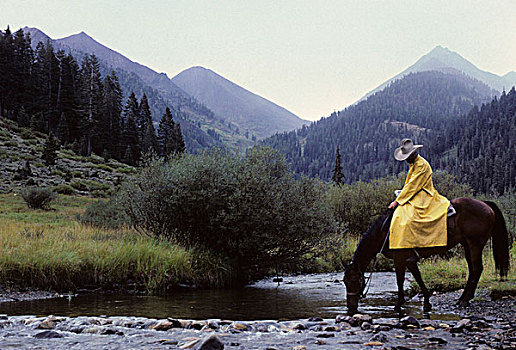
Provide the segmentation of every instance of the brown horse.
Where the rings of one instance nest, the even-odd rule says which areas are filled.
[[[424,297],[424,312],[432,310],[429,300],[431,292],[426,288],[417,265],[418,258],[443,253],[460,243],[464,248],[469,271],[466,285],[458,302],[458,306],[466,306],[473,297],[483,268],[482,261],[482,251],[489,238],[492,238],[492,246],[495,265],[502,279],[506,276],[509,269],[509,246],[508,233],[503,215],[495,203],[488,201],[482,201],[469,198],[458,198],[451,201],[457,213],[448,218],[447,246],[443,247],[408,249],[389,249],[388,238],[390,223],[394,209],[389,209],[373,222],[360,241],[351,262],[346,268],[344,274],[344,282],[346,286],[348,314],[353,314],[357,312],[359,300],[362,296],[366,283],[364,277],[365,270],[373,258],[380,252],[394,260],[398,289],[398,299],[394,310],[400,313],[404,300],[403,282],[406,268],[410,271],[420,287]]]

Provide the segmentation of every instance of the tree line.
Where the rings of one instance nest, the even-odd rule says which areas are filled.
[[[88,156],[95,153],[106,158],[112,158],[136,166],[145,152],[153,152],[166,157],[172,153],[185,152],[185,145],[179,123],[174,122],[171,109],[167,107],[156,134],[147,97],[144,93],[139,102],[133,92],[123,106],[123,93],[117,74],[113,71],[102,78],[99,60],[95,55],[85,55],[80,65],[72,55],[61,50],[55,50],[50,42],[40,43],[32,50],[30,36],[21,30],[12,33],[8,27],[4,32],[0,32],[0,115],[17,121],[21,125],[44,133],[55,135],[63,145],[69,145],[76,153]]]
[[[265,140],[264,144],[274,147],[284,154],[296,173],[329,180],[336,174],[339,178],[338,182],[351,183],[358,181],[366,181],[396,174],[406,170],[406,165],[393,159],[392,153],[403,138],[408,137],[423,145],[422,155],[429,160],[435,170],[445,170],[455,175],[459,180],[468,182],[477,193],[503,194],[507,189],[514,188],[516,175],[516,163],[513,158],[516,134],[513,90],[492,101],[492,91],[484,84],[461,74],[448,74],[434,71],[410,74],[360,103],[298,130],[275,135]]]

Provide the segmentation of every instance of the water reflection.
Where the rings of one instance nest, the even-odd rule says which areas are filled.
[[[260,281],[246,288],[227,290],[187,290],[177,291],[166,296],[140,296],[113,294],[99,294],[79,296],[70,299],[65,298],[30,301],[0,303],[0,313],[15,315],[47,315],[51,314],[68,316],[91,315],[124,316],[139,316],[153,318],[167,318],[202,319],[217,318],[238,320],[293,319],[301,319],[316,316],[333,319],[337,314],[346,314],[345,288],[342,282],[342,274],[315,274],[302,276],[286,277],[279,285],[270,279]],[[376,317],[394,317],[392,310],[396,288],[394,275],[390,273],[378,273],[373,277],[368,296],[360,305],[361,312],[372,314]],[[421,304],[409,305],[410,313],[418,317]],[[446,315],[435,315],[441,319]]]

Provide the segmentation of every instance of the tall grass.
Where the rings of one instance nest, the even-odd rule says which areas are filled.
[[[444,292],[456,290],[464,288],[466,284],[468,273],[467,263],[464,257],[456,255],[449,259],[435,258],[425,259],[419,266],[424,281],[427,287],[431,290]],[[510,269],[506,280],[500,281],[498,272],[496,272],[493,259],[492,250],[488,247],[484,248],[483,261],[483,265],[484,269],[479,282],[479,288],[486,288],[490,290],[493,295],[516,294],[516,244],[514,244],[510,253],[512,265]],[[420,292],[416,282],[411,282],[411,289],[416,292]]]
[[[154,293],[167,290],[181,284],[196,285],[206,287],[218,287],[230,283],[231,271],[223,260],[207,252],[183,249],[169,242],[159,241],[139,235],[127,228],[115,230],[101,229],[82,225],[74,220],[75,215],[84,211],[85,207],[92,201],[88,198],[59,196],[53,211],[31,210],[26,207],[20,197],[11,195],[0,195],[0,280],[17,287],[26,287],[49,288],[62,291],[68,291],[85,287],[110,287],[118,285],[124,288],[141,288]]]

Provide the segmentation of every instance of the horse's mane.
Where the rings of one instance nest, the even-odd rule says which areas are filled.
[[[388,209],[382,214],[376,218],[362,236],[352,259],[352,263],[358,263],[362,271],[364,270],[375,255],[380,252],[385,238],[385,234],[387,234],[394,211],[393,209]]]

